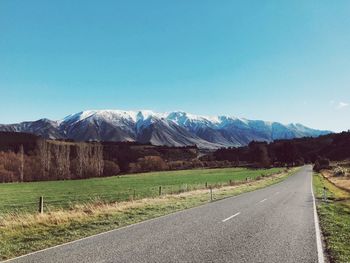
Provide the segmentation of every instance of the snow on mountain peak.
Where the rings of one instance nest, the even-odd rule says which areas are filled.
[[[231,116],[207,116],[191,114],[183,111],[178,111],[162,113],[155,112],[151,110],[128,111],[118,110],[88,110],[70,115],[57,122],[60,123],[75,123],[86,119],[90,119],[95,121],[102,120],[115,124],[126,121],[136,123],[143,126],[152,123],[157,120],[165,120],[174,122],[180,126],[191,127],[211,127],[215,128],[222,127],[229,125],[236,121],[240,121],[243,125],[249,125],[249,120],[243,118],[239,118]],[[271,126],[272,122],[266,122],[266,125]]]
[[[157,119],[161,119],[166,117],[166,114],[162,113],[157,113],[153,111],[149,110],[141,110],[137,112],[137,116],[136,121],[140,121],[154,118]]]
[[[64,123],[76,123],[80,121],[88,119],[97,120],[101,119],[102,120],[107,121],[112,123],[119,119],[125,119],[134,120],[136,119],[136,115],[135,113],[131,111],[113,110],[87,110],[74,114],[70,115],[64,118],[61,122]]]
[[[186,126],[192,124],[197,124],[214,125],[218,123],[219,123],[219,117],[217,116],[214,117],[210,116],[195,115],[181,111],[175,111],[177,112],[172,112],[168,114],[167,119],[173,121],[178,124],[180,125],[184,125]]]
[[[117,110],[88,110],[72,114],[59,121],[49,121],[44,119],[33,122],[25,122],[8,126],[1,126],[4,131],[31,132],[49,138],[65,138],[80,141],[94,140],[111,141],[138,141],[142,143],[152,143],[158,145],[163,145],[182,146],[195,144],[201,148],[212,148],[247,145],[251,140],[264,141],[272,141],[278,139],[287,139],[306,136],[317,136],[331,132],[311,129],[300,124],[290,124],[286,125],[276,122],[267,122],[260,120],[251,120],[229,116],[217,116],[211,117],[191,114],[183,111],[178,111],[162,113],[154,112],[150,110],[129,111]]]

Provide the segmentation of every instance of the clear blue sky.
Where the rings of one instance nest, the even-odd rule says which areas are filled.
[[[10,123],[41,118],[59,119],[71,113],[89,109],[150,109],[156,111],[184,110],[195,114],[212,115],[226,114],[255,119],[279,121],[284,123],[299,122],[312,127],[338,131],[350,129],[350,31],[350,0],[329,1],[315,0],[285,1],[181,0],[97,1],[77,0],[35,1],[0,0],[0,123]]]

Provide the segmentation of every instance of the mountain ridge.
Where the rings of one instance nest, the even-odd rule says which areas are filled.
[[[41,119],[36,121],[30,121],[13,124],[4,124],[0,125],[0,131],[29,132],[46,138],[55,139],[72,139],[78,141],[135,141],[145,143],[151,143],[155,145],[180,146],[196,145],[200,148],[214,149],[222,147],[234,147],[247,145],[251,141],[266,141],[270,142],[279,139],[290,139],[304,137],[315,137],[331,133],[331,131],[325,131],[313,129],[298,123],[283,124],[278,122],[274,122],[258,120],[251,120],[230,116],[204,116],[191,114],[183,111],[179,111],[159,113],[148,110],[133,111],[113,110],[88,110],[69,115],[60,120]]]

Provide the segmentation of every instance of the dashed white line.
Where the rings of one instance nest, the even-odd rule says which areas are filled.
[[[239,215],[241,213],[239,212],[221,221],[224,222],[225,222]]]
[[[267,199],[267,198],[264,199],[258,202],[259,203],[265,202]]]

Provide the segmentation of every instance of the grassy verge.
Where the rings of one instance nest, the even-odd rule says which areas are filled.
[[[314,174],[313,181],[316,198],[318,199],[317,208],[320,220],[320,223],[326,245],[326,251],[329,256],[330,262],[342,262],[340,263],[350,262],[350,193],[347,192],[338,188],[319,174]],[[327,202],[322,201],[323,191],[323,187],[327,187]]]
[[[253,180],[259,177],[268,176],[283,171],[281,168],[275,168],[264,170],[255,170],[243,168],[225,168],[221,169],[203,169],[176,171],[154,172],[140,174],[88,179],[82,180],[51,181],[47,182],[16,183],[0,184],[0,214],[15,211],[20,212],[24,211],[29,212],[36,212],[38,205],[38,200],[40,196],[44,196],[45,211],[52,211],[58,209],[70,209],[76,205],[97,200],[102,200],[107,202],[126,201],[132,199],[140,199],[159,196],[159,185],[163,194],[170,194],[205,188],[205,185],[221,186],[229,183],[236,184],[246,180],[247,177]]]
[[[209,202],[210,198],[208,190],[203,189],[178,194],[166,195],[154,198],[147,198],[134,201],[110,203],[100,202],[82,204],[69,210],[57,210],[41,215],[29,213],[13,214],[7,214],[0,217],[0,259],[5,259],[10,258],[88,236],[135,223],[185,209],[194,207]],[[226,186],[213,191],[216,200],[269,186],[281,181],[297,170],[294,169],[288,172],[275,174],[268,177],[263,177],[259,180],[249,182],[234,186]]]

